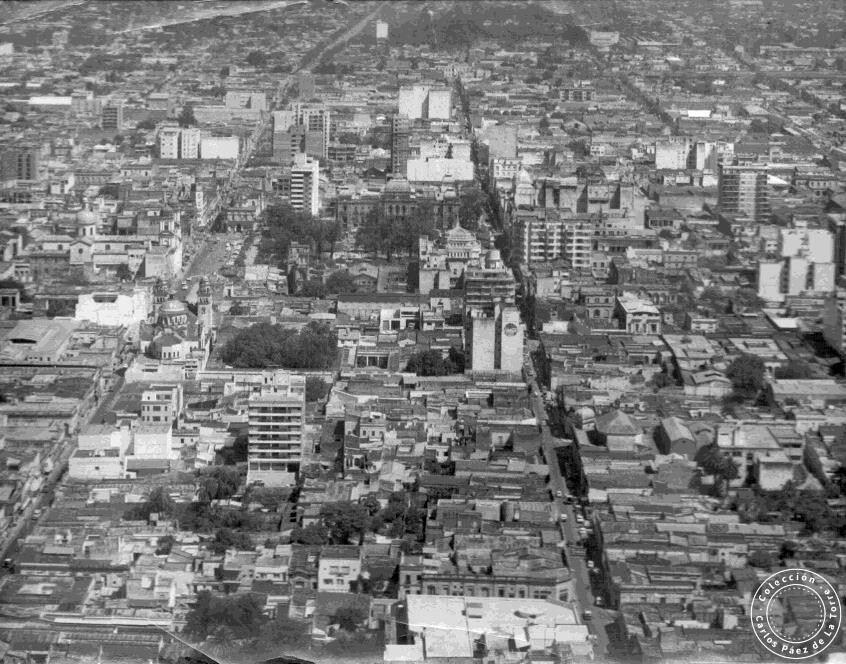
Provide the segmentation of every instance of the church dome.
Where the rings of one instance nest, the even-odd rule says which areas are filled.
[[[161,313],[168,316],[179,315],[187,313],[187,309],[184,303],[178,300],[169,300],[161,306]]]
[[[94,211],[86,208],[77,213],[76,218],[77,225],[84,226],[98,225],[100,222],[100,215]]]
[[[394,178],[386,184],[384,191],[386,193],[411,193],[411,186],[407,180],[403,178]]]

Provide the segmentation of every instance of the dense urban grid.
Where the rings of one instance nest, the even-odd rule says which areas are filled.
[[[812,568],[846,596],[846,8],[842,0],[617,0],[516,2],[233,2],[48,0],[0,3],[0,658],[4,664],[327,662],[459,664],[705,663],[773,661],[750,628],[750,601],[761,581],[782,568]],[[785,634],[796,634],[816,620],[813,601],[785,595],[776,621]],[[826,652],[829,662],[846,662],[846,643],[838,636]]]

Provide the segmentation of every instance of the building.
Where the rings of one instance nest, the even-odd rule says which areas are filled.
[[[296,102],[291,104],[290,110],[292,115],[290,116],[291,124],[304,127],[309,132],[321,132],[322,148],[318,158],[325,159],[328,153],[328,147],[330,143],[331,133],[330,124],[331,114],[325,104],[319,103],[310,103]]]
[[[229,160],[237,160],[240,152],[240,140],[238,136],[210,136],[201,138],[199,152],[201,159],[208,160],[214,159]]]
[[[111,102],[103,106],[101,117],[101,129],[106,130],[122,131],[123,126],[123,107],[121,102]]]
[[[231,109],[248,109],[262,112],[267,111],[267,103],[266,96],[263,92],[245,91],[229,90],[226,94],[224,102],[225,107]]]
[[[768,182],[768,167],[760,165],[722,165],[719,169],[718,200],[720,210],[722,214],[734,217],[741,221],[756,223],[764,223],[769,222],[771,215]]]
[[[465,269],[464,287],[465,291],[465,310],[478,310],[490,315],[495,313],[496,305],[505,306],[515,304],[516,285],[513,275],[503,262],[499,251],[494,249],[487,252],[482,267]]]
[[[839,288],[827,297],[823,313],[823,334],[827,343],[842,356],[846,354],[846,290]]]
[[[202,137],[201,129],[195,128],[181,128],[177,126],[164,126],[159,132],[159,156],[163,159],[198,159],[200,155],[200,145]]]
[[[411,120],[425,119],[434,120],[449,120],[451,116],[452,104],[452,92],[449,88],[433,87],[425,85],[400,86],[398,103],[399,114],[407,117]]]
[[[361,548],[355,545],[337,545],[324,547],[321,551],[318,569],[318,592],[354,592],[354,586],[358,581],[362,571],[361,554]]]
[[[407,177],[410,182],[421,183],[440,184],[444,182],[473,182],[475,175],[474,165],[471,160],[435,157],[431,158],[408,159],[407,164]]]
[[[770,302],[783,301],[785,296],[793,296],[805,293],[829,293],[834,291],[836,276],[835,252],[836,248],[835,237],[829,230],[802,228],[781,229],[777,249],[781,259],[759,261],[758,270],[758,296]]]
[[[291,486],[295,484],[301,461],[305,406],[305,376],[279,373],[276,377],[275,384],[262,388],[260,392],[252,394],[248,400],[248,467],[247,484],[259,483],[268,486]]]
[[[514,246],[520,262],[530,264],[549,261],[561,258],[568,259],[574,269],[589,269],[591,265],[591,257],[594,236],[598,218],[588,215],[581,215],[570,219],[553,214],[547,214],[543,211],[533,211],[517,210],[516,215]]]
[[[198,159],[200,155],[201,130],[197,128],[183,128],[180,133],[179,142],[179,159]]]
[[[476,310],[471,312],[469,321],[470,329],[468,339],[470,366],[473,371],[487,372],[502,371],[517,373],[521,371],[523,360],[524,328],[517,308],[512,306],[501,307],[492,315]]]
[[[538,599],[467,596],[437,595],[408,595],[400,606],[397,620],[406,625],[408,636],[406,645],[386,644],[384,658],[385,663],[404,662],[440,662],[452,664],[469,664],[480,661],[492,661],[496,648],[506,653],[511,649],[517,654],[532,653],[531,661],[544,662],[561,661],[556,657],[544,654],[546,650],[554,648],[572,653],[573,661],[590,661],[593,657],[593,646],[589,630],[580,620],[572,605]]]
[[[381,20],[376,22],[376,37],[377,41],[382,40],[387,40],[389,33],[389,24]]]
[[[319,162],[300,152],[295,157],[291,170],[290,185],[290,202],[293,209],[304,211],[316,216],[319,212]]]
[[[650,301],[642,299],[633,293],[622,293],[616,298],[614,314],[618,321],[621,328],[632,334],[661,334],[662,322],[660,311]]]
[[[161,128],[158,135],[159,147],[159,156],[163,159],[178,159],[180,152],[180,141],[181,129],[177,126],[167,126]]]
[[[407,165],[410,155],[409,139],[410,137],[410,123],[407,116],[400,115],[396,115],[392,118],[391,131],[391,168],[392,172],[395,176],[399,175],[405,177],[407,174]]]
[[[184,405],[182,384],[169,384],[165,385],[151,385],[141,393],[141,422],[148,424],[162,424],[173,423],[181,412]]]
[[[39,150],[37,146],[20,143],[15,144],[0,148],[0,182],[12,180],[28,180],[33,181],[38,179],[39,157]]]
[[[683,170],[688,168],[688,163],[690,156],[692,143],[690,138],[684,137],[669,137],[656,141],[655,147],[655,168],[660,170],[664,169],[669,170]]]

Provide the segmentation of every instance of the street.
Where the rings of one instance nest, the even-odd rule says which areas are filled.
[[[559,523],[563,536],[562,549],[568,566],[573,574],[576,593],[577,612],[583,617],[586,610],[590,610],[593,615],[591,620],[585,621],[595,636],[595,654],[602,661],[609,652],[610,639],[608,631],[609,623],[613,624],[617,612],[598,608],[591,584],[591,578],[586,559],[588,549],[581,544],[578,531],[577,516],[581,509],[578,504],[568,504],[561,498],[570,495],[565,479],[562,475],[556,450],[558,446],[546,423],[546,406],[542,396],[542,392],[533,376],[530,383],[532,395],[532,409],[538,421],[543,423],[541,430],[541,448],[548,467],[550,491],[559,514],[566,514],[566,521]]]

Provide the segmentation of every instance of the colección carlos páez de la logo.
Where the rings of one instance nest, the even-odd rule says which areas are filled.
[[[836,591],[830,583],[820,575],[805,569],[796,568],[780,571],[770,576],[762,583],[753,596],[750,614],[753,632],[761,644],[770,652],[784,659],[804,659],[818,655],[834,642],[840,630],[842,606]]]

